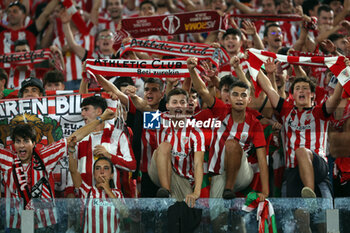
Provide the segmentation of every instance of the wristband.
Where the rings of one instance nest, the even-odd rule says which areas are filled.
[[[71,147],[68,147],[68,152],[71,153],[75,153],[76,151],[75,147],[73,150]]]
[[[253,41],[253,36],[251,35],[246,36],[249,38],[247,39]]]
[[[99,122],[100,124],[104,122],[103,121],[101,117],[99,116],[95,119],[99,120]]]

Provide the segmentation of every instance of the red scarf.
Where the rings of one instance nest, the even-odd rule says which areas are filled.
[[[48,49],[41,49],[43,50],[38,50],[27,52],[23,52],[7,53],[0,55],[0,67],[3,67],[3,64],[7,63],[11,64],[12,67],[18,66],[29,65],[31,66],[35,64],[40,63],[46,60],[49,60],[53,58],[51,51]]]
[[[154,35],[174,35],[186,33],[198,33],[221,30],[226,30],[227,26],[226,20],[215,11],[195,11],[197,12],[180,13],[169,15],[154,16],[144,17],[135,17],[127,18],[122,20],[122,28],[132,35],[132,37],[136,38],[149,36]]]

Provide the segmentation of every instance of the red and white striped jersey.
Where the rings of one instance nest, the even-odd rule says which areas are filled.
[[[158,146],[157,137],[157,131],[152,129],[144,129],[142,130],[141,139],[141,156],[140,169],[143,173],[148,171],[148,167],[150,163],[154,150],[156,150]]]
[[[35,70],[33,69],[28,69],[24,71],[19,71],[18,69],[12,68],[8,68],[10,69],[5,69],[8,75],[8,79],[7,88],[12,89],[19,90],[21,86],[21,83],[27,78],[32,77],[36,77]]]
[[[13,30],[4,26],[0,25],[0,54],[9,53],[14,52],[14,42],[18,40],[27,40],[31,50],[35,50],[36,41],[36,37],[38,33],[37,29],[36,28],[35,23],[33,23],[28,26],[24,28],[17,30]]]
[[[84,202],[84,212],[83,233],[111,232],[120,232],[119,225],[120,220],[119,217],[118,210],[114,202],[111,201],[107,195],[104,190],[97,189],[94,185],[93,187],[89,186],[83,181],[81,186],[79,190],[81,194],[82,201]],[[117,189],[112,189],[113,194],[118,198],[123,198],[121,190]]]
[[[223,120],[220,128],[214,128],[212,137],[211,146],[209,152],[209,172],[221,174],[224,170],[225,150],[225,144],[226,140],[231,139],[236,139],[240,144],[243,150],[248,154],[253,147],[257,148],[264,147],[266,144],[262,126],[256,116],[253,112],[253,110],[247,109],[245,113],[245,121],[241,123],[234,122],[231,113],[231,109],[230,105],[226,105],[222,100],[216,98],[215,103],[211,110],[216,117]]]
[[[64,55],[64,61],[66,69],[65,81],[80,80],[82,79],[82,62],[80,58],[71,51],[67,51]],[[94,51],[94,37],[90,35],[83,36],[80,34],[76,34],[74,37],[75,41],[85,49],[89,51]],[[62,46],[67,45],[67,43],[66,39],[62,40],[61,41],[59,37],[56,37],[53,42],[53,45],[55,45],[60,49],[62,50]]]
[[[111,19],[103,18],[99,17],[98,20],[98,25],[97,32],[98,32],[104,29],[108,29],[112,31],[112,32],[116,32],[118,28],[118,23],[115,22],[110,20]]]
[[[32,161],[27,167],[27,169],[23,169],[27,182],[35,185],[41,178],[45,177],[49,182],[51,191],[53,192],[54,188],[52,173],[55,166],[60,158],[67,155],[66,151],[67,145],[66,139],[62,139],[45,147],[44,147],[37,151],[45,166],[45,171],[41,170],[31,169]],[[19,189],[14,179],[14,172],[13,167],[14,159],[18,156],[15,152],[0,148],[0,169],[3,173],[3,177],[5,185],[5,198],[20,198]],[[39,228],[52,225],[57,223],[57,214],[51,199],[42,199],[41,202],[40,207],[36,208],[36,204],[32,201],[32,205],[34,208],[37,222],[35,222],[36,228]],[[20,224],[20,216],[15,216],[21,212],[21,211],[12,214],[7,221],[9,228],[17,228]],[[43,186],[42,195],[50,196],[54,197],[54,193],[51,193],[48,189]],[[16,212],[16,209],[19,210],[17,202],[14,202],[12,207],[10,204],[9,208]],[[20,208],[23,209],[23,202]]]
[[[295,157],[295,150],[299,148],[307,148],[316,153],[327,161],[326,155],[327,135],[328,124],[330,117],[326,110],[325,103],[314,106],[316,107],[306,108],[300,111],[291,104],[282,98],[281,97],[277,107],[283,122],[283,133],[282,140],[283,138],[286,167],[293,168],[297,166],[297,161]]]
[[[163,142],[168,142],[173,146],[171,151],[172,155],[171,157],[172,165],[176,173],[181,176],[193,181],[194,179],[193,167],[194,163],[194,152],[205,151],[205,139],[202,130],[190,124],[186,125],[183,127],[176,128],[172,125],[174,122],[165,118],[162,122],[163,124],[161,128],[158,133],[159,144]]]
[[[105,122],[105,127],[103,131],[91,133],[79,142],[77,146],[78,166],[78,170],[80,173],[83,180],[87,185],[92,186],[94,185],[93,169],[93,165],[95,161],[99,157],[94,156],[93,152],[95,145],[101,145],[105,147],[108,152],[112,155],[111,161],[115,166],[117,168],[113,178],[116,183],[116,187],[119,188],[121,187],[119,176],[119,169],[130,171],[134,171],[136,168],[136,161],[128,139],[123,131]],[[68,187],[71,189],[68,192],[72,191],[73,184],[70,176]]]

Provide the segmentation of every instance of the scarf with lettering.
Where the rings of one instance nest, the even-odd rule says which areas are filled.
[[[238,14],[234,13],[229,15],[229,16],[232,17],[243,19],[243,18],[260,20],[273,21],[302,21],[302,17],[300,15],[294,14],[277,14],[279,15],[273,14]]]
[[[51,51],[48,49],[44,49],[40,50],[36,50],[27,52],[23,52],[7,53],[0,55],[0,67],[3,67],[4,64],[7,63],[11,64],[12,67],[19,66],[28,65],[32,66],[35,64],[40,63],[46,60],[49,60],[53,58]]]
[[[261,91],[261,87],[257,84],[257,77],[261,67],[268,59],[274,59],[281,62],[287,62],[291,64],[311,66],[319,66],[328,67],[331,71],[337,78],[340,83],[343,87],[345,91],[342,96],[350,95],[350,67],[346,66],[345,61],[345,57],[341,56],[326,57],[322,56],[305,57],[301,56],[289,56],[277,54],[271,52],[254,49],[249,49],[248,52],[249,57],[248,60],[249,65],[248,67],[255,89],[255,93],[257,97]]]
[[[277,229],[274,211],[273,207],[269,200],[267,200],[266,198],[264,202],[260,202],[260,198],[256,192],[250,192],[247,196],[246,202],[242,208],[242,210],[247,211],[245,212],[250,212],[257,208],[257,222],[258,220],[259,233],[277,233]]]
[[[200,11],[181,13],[174,14],[170,15],[166,15],[143,17],[134,17],[126,18],[122,20],[122,28],[128,32],[132,37],[136,38],[149,36],[154,35],[164,35],[164,36],[181,34],[186,33],[198,33],[221,30],[226,30],[227,26],[227,21],[214,10],[212,11]]]
[[[32,209],[31,204],[31,198],[53,198],[53,194],[51,188],[48,178],[49,178],[45,168],[45,164],[37,153],[35,148],[34,149],[31,162],[30,162],[29,166],[28,178],[29,182],[27,182],[22,164],[19,158],[17,156],[14,160],[13,168],[13,172],[14,180],[17,186],[18,192],[20,197],[24,198],[24,209]]]
[[[230,58],[226,51],[221,48],[214,48],[209,45],[205,44],[195,43],[184,43],[165,41],[159,41],[144,39],[133,39],[128,44],[122,45],[121,56],[128,51],[140,52],[144,52],[152,54],[158,54],[167,56],[186,57],[196,57],[200,60],[204,60],[208,59],[217,67],[225,63],[228,63]]]
[[[190,77],[187,67],[187,63],[185,59],[162,60],[129,60],[107,59],[86,59],[86,72],[93,77],[95,74],[99,74],[103,76],[120,76],[143,77],[172,78],[186,78]]]

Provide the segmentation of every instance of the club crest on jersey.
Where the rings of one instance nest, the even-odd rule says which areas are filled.
[[[159,110],[155,111],[157,112],[144,112],[143,119],[144,117],[144,121],[143,124],[144,129],[160,129],[161,122],[160,121],[160,116],[161,114]]]
[[[182,140],[184,144],[187,144],[189,141],[189,137],[182,137]]]

